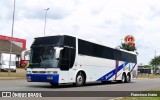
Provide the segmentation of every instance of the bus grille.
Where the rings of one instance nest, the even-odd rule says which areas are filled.
[[[32,71],[32,73],[46,73],[46,71]]]

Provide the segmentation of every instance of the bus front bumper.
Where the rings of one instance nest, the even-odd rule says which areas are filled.
[[[58,83],[59,79],[59,75],[57,74],[27,74],[26,77],[27,77],[27,81],[30,82],[49,82]]]

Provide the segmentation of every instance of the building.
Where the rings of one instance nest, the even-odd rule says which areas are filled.
[[[12,53],[11,51],[12,54],[16,54],[17,56],[17,63],[18,61],[17,66],[19,66],[20,56],[22,51],[25,50],[26,50],[26,41],[27,40],[18,38],[5,36],[4,35],[0,35],[0,53],[10,53],[10,51],[11,43],[12,41]]]
[[[138,66],[138,73],[149,74],[151,74],[151,70],[152,72],[151,67],[152,66],[146,65],[142,65],[144,66]]]

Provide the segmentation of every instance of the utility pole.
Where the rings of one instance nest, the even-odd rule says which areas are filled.
[[[156,56],[156,49],[155,52],[155,58],[154,56],[155,60],[155,66],[153,70],[153,76],[155,74],[156,68],[156,63],[157,65],[156,59],[157,61]]]
[[[12,26],[11,38],[12,36],[13,38],[14,28],[14,20],[15,12],[15,8],[16,0],[14,0],[14,4],[13,13]],[[10,67],[11,63],[11,59],[12,47],[12,41],[11,39],[10,50],[10,55],[9,64],[9,68],[8,73],[9,71],[9,77],[10,75],[10,71],[11,73]]]
[[[47,11],[50,9],[48,7],[47,9],[43,9],[46,11],[45,15],[45,19],[44,30],[44,35],[45,37],[45,33],[46,23]]]

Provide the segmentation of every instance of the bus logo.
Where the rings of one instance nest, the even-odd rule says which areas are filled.
[[[11,92],[2,92],[2,97],[11,97]]]

